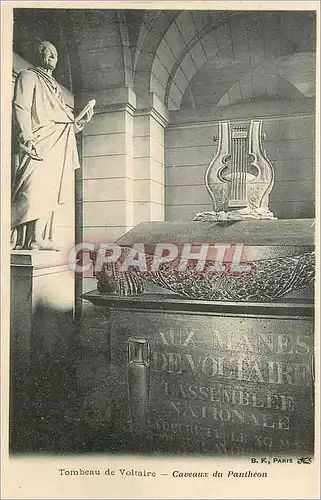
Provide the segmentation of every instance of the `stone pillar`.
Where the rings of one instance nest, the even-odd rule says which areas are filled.
[[[152,93],[137,98],[130,88],[119,88],[92,92],[82,92],[78,108],[84,105],[92,98],[96,98],[97,104],[94,117],[83,131],[82,150],[82,178],[77,181],[77,203],[82,221],[82,233],[81,238],[83,242],[96,244],[113,242],[138,223],[152,220],[159,221],[164,220],[164,129],[168,123],[165,109],[159,99]],[[83,277],[82,292],[96,288],[96,281],[91,271]]]
[[[162,103],[154,93],[137,96],[137,108],[134,120],[134,221],[135,225],[143,221],[164,221],[164,129],[168,123],[168,119],[167,112]]]
[[[77,202],[78,208],[81,212],[82,226],[82,241],[96,244],[113,242],[134,226],[133,196],[133,124],[136,101],[136,95],[128,88],[118,88],[111,90],[101,90],[94,93],[84,92],[81,97],[81,107],[93,96],[97,102],[94,116],[92,120],[83,131],[82,150],[82,179],[77,181]],[[86,291],[95,288],[95,280],[90,272],[83,280],[82,290]]]

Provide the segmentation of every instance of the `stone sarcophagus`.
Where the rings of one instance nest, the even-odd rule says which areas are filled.
[[[116,249],[111,246],[106,249],[103,247],[93,253],[94,268],[98,283],[98,290],[103,293],[113,293],[126,296],[143,293],[150,283],[187,298],[207,300],[276,300],[313,285],[314,275],[314,262],[312,220],[300,220],[260,221],[188,222],[173,223],[163,222],[142,223],[118,240]]]
[[[93,257],[99,289],[85,294],[84,298],[105,309],[107,318],[104,324],[110,339],[110,393],[106,395],[106,404],[111,410],[111,431],[120,450],[141,448],[151,452],[207,453],[215,455],[282,454],[304,456],[313,454],[314,327],[313,313],[314,247],[312,220],[261,220],[256,221],[169,223],[142,223],[122,237],[115,246],[98,251]]]

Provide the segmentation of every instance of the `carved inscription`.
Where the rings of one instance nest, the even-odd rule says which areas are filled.
[[[218,453],[233,453],[238,454],[263,451],[310,451],[312,440],[312,381],[311,362],[313,354],[311,324],[302,322],[298,331],[294,331],[283,322],[279,322],[279,332],[274,322],[273,333],[269,327],[257,332],[252,329],[249,333],[230,330],[222,332],[214,330],[202,332],[192,328],[165,329],[160,328],[152,342],[151,366],[152,379],[151,390],[150,430],[160,444],[196,451],[206,450]]]
[[[167,453],[228,454],[252,456],[262,453],[266,456],[280,453],[290,455],[307,456],[313,453],[314,432],[313,427],[313,349],[314,327],[312,318],[291,317],[245,316],[247,309],[244,305],[244,315],[223,315],[189,314],[166,312],[158,313],[121,311],[113,313],[111,333],[111,375],[110,384],[113,389],[113,419],[118,433],[130,434],[132,422],[129,402],[136,402],[137,392],[130,391],[128,364],[128,338],[135,336],[145,338],[149,346],[149,361],[148,410],[142,434],[147,443],[148,449]]]
[[[202,337],[201,333],[194,330],[186,331],[181,329],[175,330],[170,330],[165,332],[160,329],[157,334],[155,345],[186,347],[213,347],[213,349],[217,349],[229,351],[239,351],[259,353],[286,354],[309,354],[311,351],[311,335],[298,335],[270,333],[255,333],[250,336],[243,333],[233,332],[227,332],[221,333],[216,331],[211,332],[210,336]]]
[[[309,385],[311,379],[309,368],[306,364],[262,360],[261,362],[249,360],[241,357],[233,358],[215,357],[211,355],[198,356],[194,356],[190,354],[168,353],[162,353],[158,352],[153,354],[152,359],[152,368],[156,371],[161,371],[174,374],[182,374],[188,372],[194,374],[200,372],[207,377],[248,382],[256,382],[272,384],[289,385]]]

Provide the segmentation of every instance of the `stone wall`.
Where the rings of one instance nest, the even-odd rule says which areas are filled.
[[[210,108],[201,112],[189,110],[171,113],[171,122],[166,131],[165,138],[166,220],[190,220],[198,211],[212,210],[211,201],[204,184],[205,172],[217,148],[212,138],[218,134],[218,121],[227,119],[233,121],[255,118],[262,119],[266,137],[263,146],[274,167],[275,173],[275,183],[270,199],[270,208],[278,218],[309,218],[314,216],[314,123],[313,102],[309,99],[295,101],[265,102]]]

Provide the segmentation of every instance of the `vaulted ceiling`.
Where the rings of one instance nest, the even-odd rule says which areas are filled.
[[[207,11],[93,9],[27,9],[16,9],[14,38],[15,50],[23,57],[28,58],[28,44],[37,36],[49,38],[59,46],[60,58],[56,76],[62,83],[75,91],[106,89],[124,86],[133,88],[137,95],[154,92],[170,110],[216,106],[226,106],[233,103],[273,99],[297,99],[315,96],[315,13],[311,11]]]
[[[154,58],[151,79],[151,88],[155,88],[157,93],[161,95],[170,109],[178,109],[182,106],[198,107],[210,104],[224,105],[244,100],[260,99],[264,96],[283,98],[295,98],[314,95],[315,67],[314,55],[315,51],[314,14],[310,12],[208,12],[184,11],[177,16],[166,32]]]

